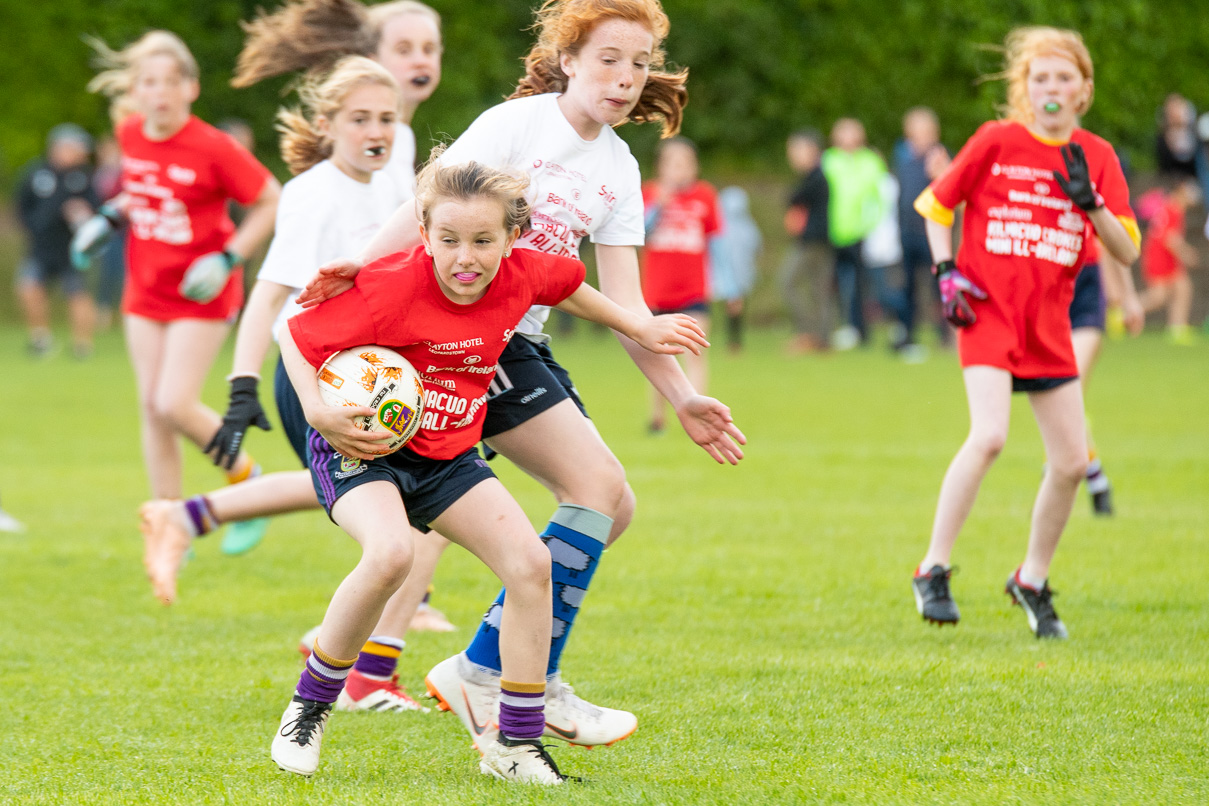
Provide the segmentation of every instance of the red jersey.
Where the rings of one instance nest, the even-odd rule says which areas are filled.
[[[1176,276],[1185,270],[1178,256],[1168,247],[1167,240],[1172,235],[1183,236],[1185,228],[1185,214],[1183,209],[1165,199],[1163,205],[1157,209],[1151,219],[1142,255],[1142,266],[1145,277],[1149,280],[1162,281]]]
[[[984,124],[961,150],[948,169],[916,200],[915,207],[925,217],[951,226],[954,208],[965,202],[961,242],[956,261],[960,271],[989,294],[987,301],[969,299],[978,321],[957,331],[961,366],[988,365],[1006,369],[1019,378],[1064,377],[1077,375],[1068,310],[1074,291],[1074,280],[1086,257],[1091,231],[1089,218],[1063,192],[1053,177],[1056,171],[1066,174],[1059,143],[1041,140],[1016,121],[995,121]],[[1075,129],[1070,139],[1084,148],[1093,184],[1107,206],[1137,242],[1138,226],[1129,205],[1128,188],[1111,144],[1085,130]]]
[[[487,393],[500,356],[526,311],[534,304],[554,306],[578,289],[586,273],[580,261],[527,249],[516,249],[502,260],[499,271],[480,300],[468,305],[457,304],[443,294],[430,259],[419,245],[412,250],[378,259],[357,273],[355,287],[289,319],[290,332],[303,356],[317,369],[332,353],[361,344],[374,344],[396,350],[414,366],[425,386],[425,407],[419,430],[407,446],[414,452],[433,459],[452,459],[474,446],[481,438]]]
[[[653,226],[648,233],[643,251],[642,284],[644,298],[652,309],[667,311],[679,310],[709,301],[707,260],[709,236],[721,230],[715,189],[710,184],[699,181],[687,189],[677,192],[663,203]],[[652,182],[643,186],[643,201],[649,217],[659,195],[658,184]]]
[[[185,299],[178,290],[188,267],[195,259],[207,253],[222,251],[235,228],[226,210],[229,198],[245,206],[256,199],[271,176],[267,169],[229,135],[192,116],[179,131],[162,142],[148,139],[143,132],[143,116],[133,114],[117,128],[117,139],[122,152],[121,185],[131,201],[125,212],[129,222],[128,251],[128,281],[124,292],[123,311],[161,321],[183,318],[227,319],[235,315],[242,304],[243,286],[241,270],[234,271],[222,293],[213,301],[204,304]]]

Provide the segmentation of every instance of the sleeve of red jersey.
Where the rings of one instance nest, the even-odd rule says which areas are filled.
[[[317,368],[331,355],[341,350],[360,345],[378,343],[374,320],[360,287],[355,287],[323,302],[318,306],[304,310],[287,321],[290,332],[303,357],[313,366]]]
[[[1096,186],[1108,209],[1121,223],[1135,244],[1140,247],[1141,239],[1139,226],[1129,201],[1129,190],[1118,158],[1110,145],[1106,143],[1102,146],[1105,152],[1102,162],[1102,168]]]
[[[216,169],[221,185],[229,197],[242,205],[248,205],[255,201],[271,176],[270,172],[248,151],[224,132],[219,132],[217,139],[219,153],[215,155],[216,159]]]
[[[997,124],[991,122],[983,125],[966,143],[943,174],[932,182],[914,202],[914,208],[923,217],[946,226],[952,226],[955,208],[969,197],[986,171],[992,137],[991,128]]]
[[[718,198],[716,190],[712,185],[706,184],[704,186],[707,208],[707,213],[703,223],[704,229],[704,234],[708,236],[716,234],[720,232],[723,227],[718,205]]]
[[[557,305],[574,293],[584,281],[586,274],[586,269],[583,263],[575,259],[551,255],[530,250],[517,250],[527,252],[531,255],[530,272],[534,282],[534,304],[550,306]]]

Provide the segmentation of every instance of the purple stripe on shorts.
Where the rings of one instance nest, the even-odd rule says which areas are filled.
[[[312,456],[312,467],[319,482],[324,498],[326,507],[330,510],[336,500],[334,484],[328,473],[328,466],[335,453],[334,449],[327,443],[317,431],[312,430],[308,435]]]

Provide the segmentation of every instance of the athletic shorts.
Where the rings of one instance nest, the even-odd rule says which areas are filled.
[[[279,358],[274,379],[274,391],[277,408],[282,427],[291,446],[305,468],[309,467],[307,452],[307,433],[309,429],[300,401],[284,367],[283,361]]]
[[[1095,328],[1102,331],[1105,329],[1106,303],[1103,287],[1100,267],[1096,264],[1087,264],[1081,270],[1076,279],[1072,301],[1069,310],[1072,330],[1079,328]]]
[[[73,296],[88,292],[84,273],[78,271],[69,263],[50,263],[28,255],[21,263],[17,275],[18,284],[31,284],[46,288],[57,282],[65,296]]]
[[[375,481],[388,481],[399,490],[412,526],[422,532],[430,531],[429,524],[476,485],[495,476],[475,447],[452,459],[439,460],[421,456],[405,447],[392,454],[370,461],[346,458],[335,450],[314,430],[310,429],[307,436],[309,467],[318,498],[330,518],[332,505],[347,492],[363,484]]]
[[[565,400],[571,399],[584,416],[588,415],[566,370],[554,359],[548,344],[533,342],[518,334],[511,339],[501,355],[496,374],[489,387],[487,406],[483,429],[483,438],[487,439],[515,428]],[[495,454],[489,451],[489,458]]]
[[[1059,387],[1067,383],[1078,380],[1078,375],[1074,376],[1027,378],[1012,377],[1012,393],[1027,393],[1048,391]]]
[[[686,314],[692,316],[709,314],[709,307],[708,302],[704,300],[693,302],[675,308],[667,309],[652,309],[652,314],[657,316],[662,315],[680,313]]]

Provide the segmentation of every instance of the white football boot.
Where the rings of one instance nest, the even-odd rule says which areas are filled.
[[[479,771],[502,780],[544,785],[561,785],[565,779],[541,743],[540,739],[512,740],[500,735],[496,739],[485,745]]]
[[[324,730],[332,709],[332,704],[304,699],[295,694],[282,717],[281,724],[271,744],[271,759],[283,770],[307,777],[312,776],[317,769]]]
[[[458,653],[435,666],[426,676],[425,681],[428,695],[438,700],[440,710],[449,711],[456,714],[468,731],[476,748],[482,753],[492,744],[497,729],[500,686],[499,677],[479,669],[465,657],[464,653]]]
[[[602,745],[610,746],[634,733],[637,727],[637,717],[630,712],[606,708],[594,705],[575,694],[571,686],[563,682],[559,674],[547,680],[545,699],[546,726],[543,736],[550,738],[561,739],[577,746],[590,747]]]

